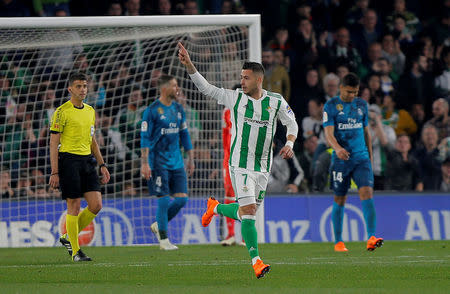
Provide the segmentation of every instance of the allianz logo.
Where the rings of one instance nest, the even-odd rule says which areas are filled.
[[[345,210],[343,222],[342,239],[345,241],[358,241],[367,240],[368,236],[367,237],[366,225],[362,211],[357,207],[351,204],[347,203],[345,205]],[[333,226],[331,215],[333,206],[329,206],[322,214],[320,221],[320,237],[323,242],[329,242],[334,241]]]

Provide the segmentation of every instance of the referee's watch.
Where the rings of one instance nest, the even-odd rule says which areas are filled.
[[[100,171],[102,167],[104,167],[108,168],[106,164],[107,163],[101,163],[103,164],[99,165],[99,169]]]

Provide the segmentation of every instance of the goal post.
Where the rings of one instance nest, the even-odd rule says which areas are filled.
[[[89,91],[86,102],[96,109],[96,138],[112,174],[111,183],[103,188],[104,208],[91,231],[89,245],[147,244],[156,242],[148,226],[155,219],[156,201],[148,196],[146,184],[140,177],[139,148],[140,119],[143,111],[158,95],[156,81],[162,73],[173,75],[178,81],[181,91],[179,101],[184,107],[194,147],[196,171],[189,180],[190,202],[169,225],[169,237],[176,243],[193,243],[216,242],[220,239],[220,222],[206,230],[198,227],[198,222],[204,209],[206,198],[212,195],[223,198],[221,126],[221,107],[197,91],[177,57],[176,43],[181,40],[190,52],[193,61],[201,73],[214,85],[230,88],[239,83],[240,68],[244,60],[261,61],[260,15],[203,15],[199,16],[151,16],[32,18],[0,18],[0,166],[2,173],[2,193],[10,187],[14,196],[4,195],[0,203],[0,247],[19,246],[37,246],[57,244],[57,236],[61,231],[64,206],[57,191],[49,189],[47,183],[50,170],[48,124],[54,109],[68,100],[67,81],[69,74],[79,70],[89,75]],[[256,218],[260,242],[264,242],[264,214],[262,206]]]

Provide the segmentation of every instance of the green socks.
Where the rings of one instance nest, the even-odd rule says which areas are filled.
[[[217,213],[230,218],[237,220],[239,220],[238,214],[239,204],[237,203],[231,203],[229,204],[218,204],[216,208],[217,209]]]
[[[255,226],[255,222],[256,216],[250,215],[244,215],[243,217],[242,215],[241,231],[242,237],[245,241],[249,254],[252,259],[255,257],[259,256],[257,239],[257,231]]]

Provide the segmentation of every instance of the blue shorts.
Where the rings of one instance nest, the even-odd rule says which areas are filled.
[[[152,196],[163,196],[172,195],[176,193],[183,193],[187,194],[187,179],[186,174],[184,168],[172,170],[162,169],[158,169],[152,170],[152,177],[148,180],[149,194]]]
[[[330,169],[330,187],[334,192],[336,196],[344,196],[346,195],[351,183],[352,178],[356,184],[358,189],[366,186],[373,187],[374,179],[371,163],[369,158],[354,159],[346,161],[336,158],[331,162]]]

